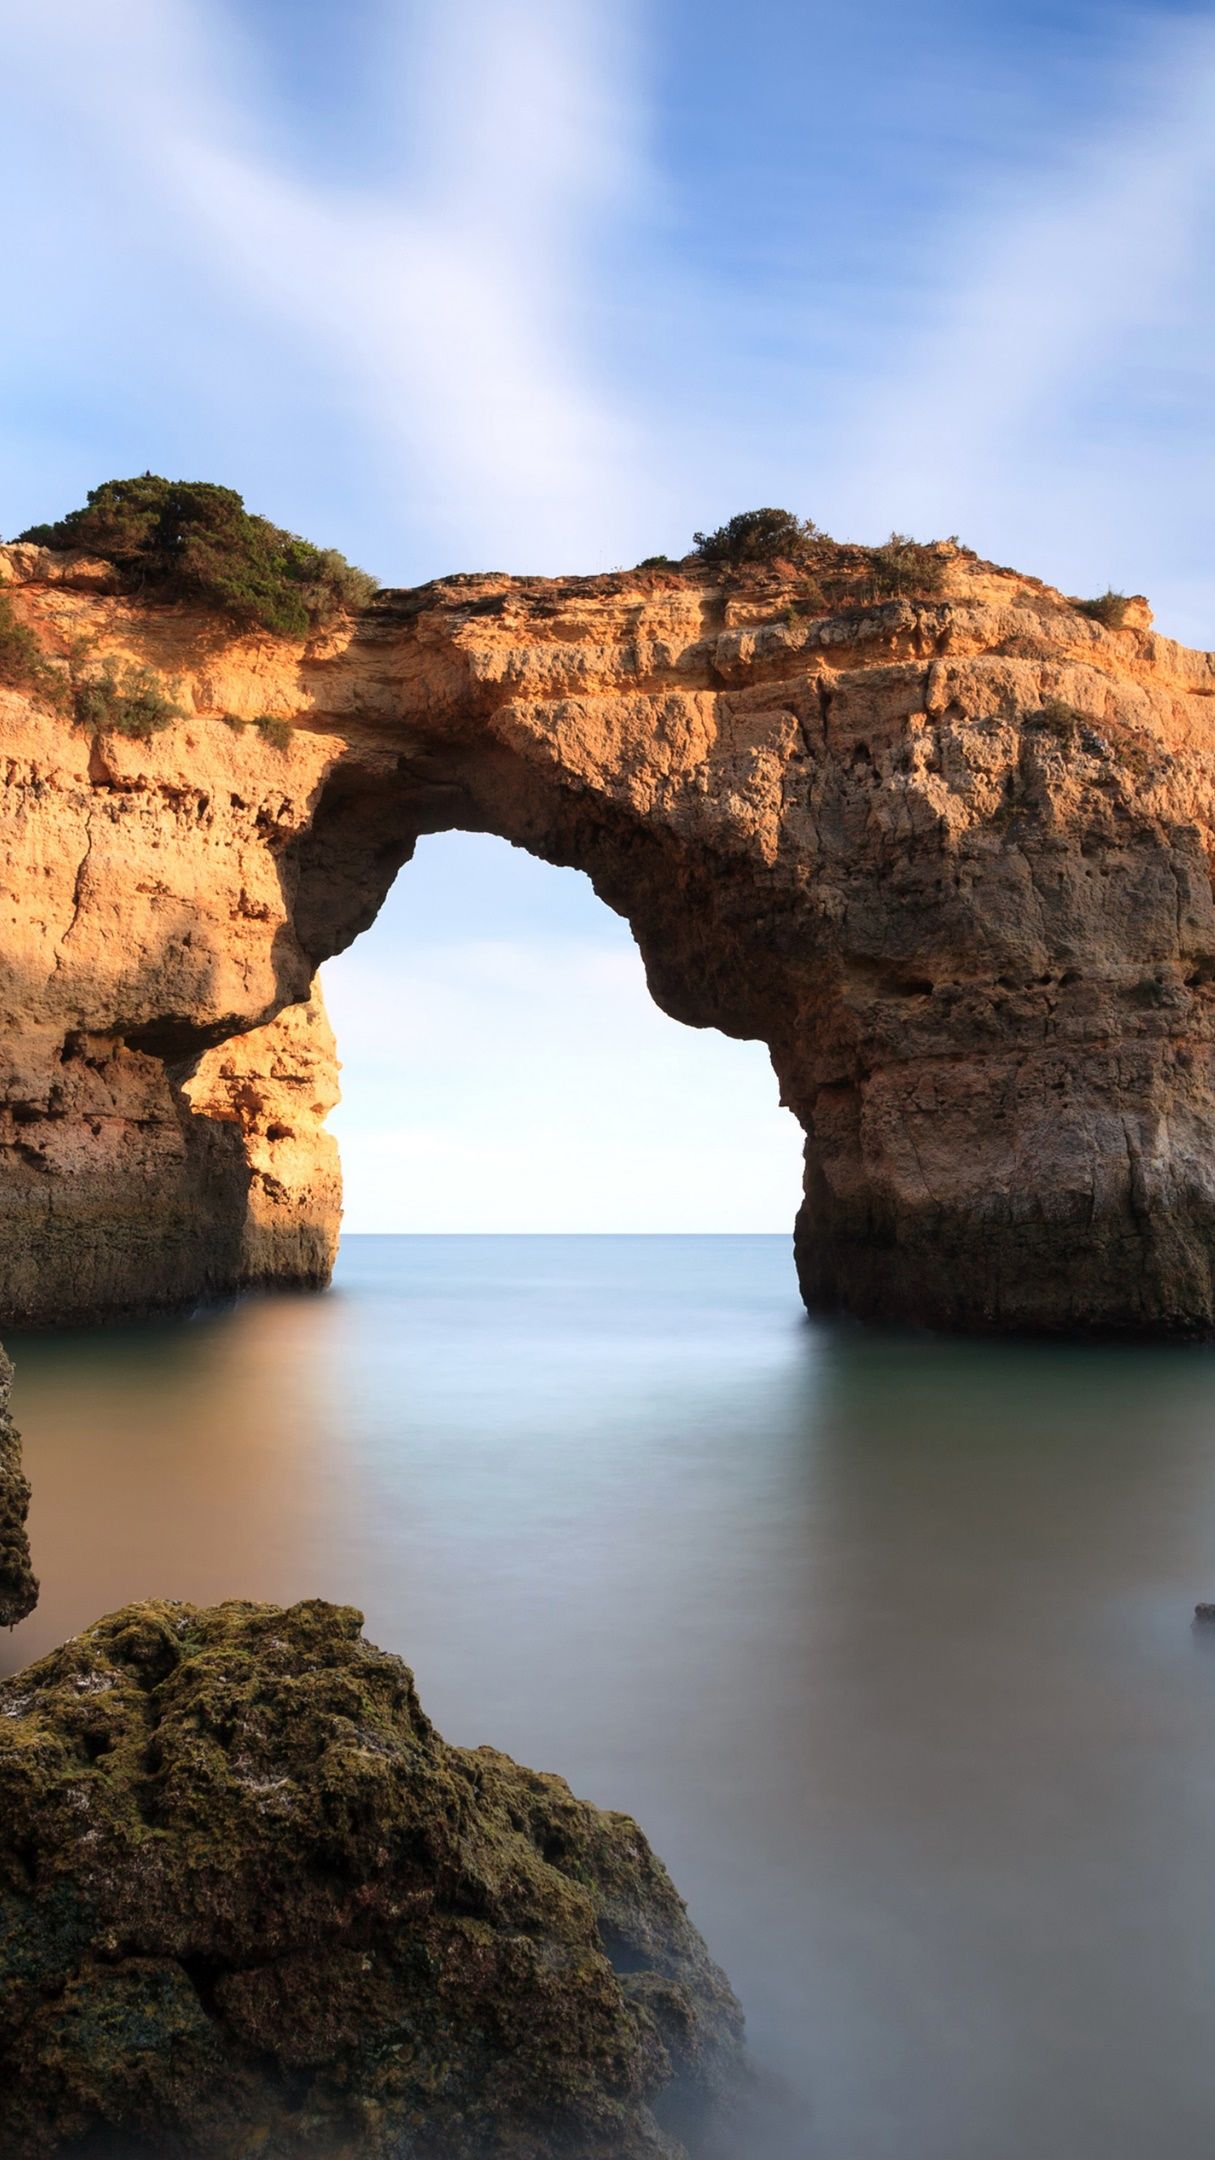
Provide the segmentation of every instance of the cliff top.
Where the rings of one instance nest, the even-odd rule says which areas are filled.
[[[382,588],[333,550],[321,549],[246,511],[238,493],[209,483],[172,482],[149,474],[92,489],[85,505],[53,523],[33,526],[0,553],[0,584],[44,584],[133,597],[154,604],[189,604],[229,623],[233,630],[307,639],[347,616],[373,610],[398,620],[445,603],[499,613],[510,595],[538,612],[572,597],[614,599],[629,592],[649,596],[684,587],[710,588],[746,605],[775,600],[804,618],[843,614],[900,599],[928,602],[953,599],[1007,601],[1011,588],[1048,606],[1073,608],[1109,629],[1147,629],[1153,620],[1145,598],[1111,593],[1073,600],[1036,579],[984,560],[954,537],[924,544],[897,532],[876,546],[835,540],[792,512],[772,508],[740,513],[712,533],[696,533],[691,551],[679,559],[654,554],[636,565],[583,576],[544,577],[492,571],[446,575],[410,588]]]

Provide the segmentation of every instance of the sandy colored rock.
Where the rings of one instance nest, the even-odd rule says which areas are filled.
[[[321,1125],[335,1087],[321,1019],[300,1030],[318,964],[364,928],[422,832],[489,829],[551,861],[578,865],[634,929],[656,1000],[677,1019],[763,1040],[807,1137],[805,1197],[795,1243],[810,1305],[953,1326],[1208,1333],[1215,1324],[1215,924],[1210,871],[1215,801],[1215,662],[1155,635],[1145,602],[1108,629],[1041,584],[943,547],[936,596],[867,602],[860,551],[823,544],[804,567],[686,565],[586,579],[454,578],[380,602],[309,644],[232,634],[196,612],[105,591],[96,567],[29,548],[6,551],[6,592],[65,670],[72,651],[154,667],[187,716],[147,743],[85,733],[13,691],[0,700],[7,777],[0,833],[5,938],[0,1007],[10,1048],[0,1139],[0,1319],[83,1316],[212,1294],[255,1279],[323,1280],[337,1231],[336,1168]]]
[[[285,2160],[355,2151],[365,2160],[674,2160],[686,2150],[679,2129],[702,2120],[738,2076],[741,2020],[735,2002],[635,1822],[578,1801],[559,1778],[528,1771],[493,1750],[448,1747],[423,1715],[408,1669],[362,1641],[359,1614],[313,1601],[285,1609],[232,1603],[210,1610],[153,1602],[116,1612],[0,1688],[0,2082],[5,2160],[44,2160],[85,2140],[119,2132],[119,2149],[171,2160]]]
[[[4,1352],[0,1349],[0,1625],[11,1627],[32,1612],[37,1600],[38,1586],[32,1572],[26,1525],[31,1490],[22,1472],[20,1441],[8,1410],[13,1370]]]

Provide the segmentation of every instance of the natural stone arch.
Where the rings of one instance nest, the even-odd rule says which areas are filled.
[[[337,1224],[336,1162],[320,1127],[333,1093],[332,1047],[311,987],[317,966],[367,925],[421,832],[481,829],[588,873],[600,896],[631,921],[657,1002],[677,1019],[767,1041],[785,1099],[807,1131],[806,1197],[796,1232],[800,1276],[810,1304],[958,1326],[1205,1330],[1212,1325],[1212,1111],[1211,660],[1154,637],[1143,608],[1122,631],[1102,629],[1045,588],[956,553],[944,560],[945,597],[806,613],[795,571],[678,568],[571,581],[459,578],[381,602],[310,646],[228,635],[213,620],[107,592],[106,571],[21,548],[6,553],[21,608],[52,653],[87,629],[97,651],[127,655],[177,681],[189,718],[148,743],[85,738],[29,699],[6,694],[9,948],[3,1007],[14,1054],[0,1183],[6,1226],[0,1318],[84,1316],[229,1290],[251,1280],[323,1281]],[[266,713],[289,726],[233,728]]]

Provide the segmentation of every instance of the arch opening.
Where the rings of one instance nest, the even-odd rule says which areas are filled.
[[[342,1100],[329,1119],[342,1154],[346,1231],[481,1233],[776,1232],[788,1236],[801,1178],[802,1133],[782,1108],[765,1046],[678,1024],[654,1003],[629,925],[596,896],[585,873],[545,862],[494,835],[451,830],[423,837],[389,891],[372,929],[320,971],[342,1070]]]

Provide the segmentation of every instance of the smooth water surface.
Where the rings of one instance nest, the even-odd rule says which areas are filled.
[[[12,1341],[43,1603],[4,1646],[9,1669],[129,1597],[328,1596],[363,1606],[371,1638],[409,1658],[439,1729],[456,1742],[489,1741],[641,1819],[742,1998],[773,2102],[737,2159],[1020,2160],[1209,2160],[1215,2129],[1215,1646],[1190,1627],[1195,1599],[1215,1596],[1215,1357],[1211,1353],[950,1343],[810,1325],[801,1314],[786,1240],[771,1238],[349,1238],[330,1295],[262,1297],[200,1318]]]

